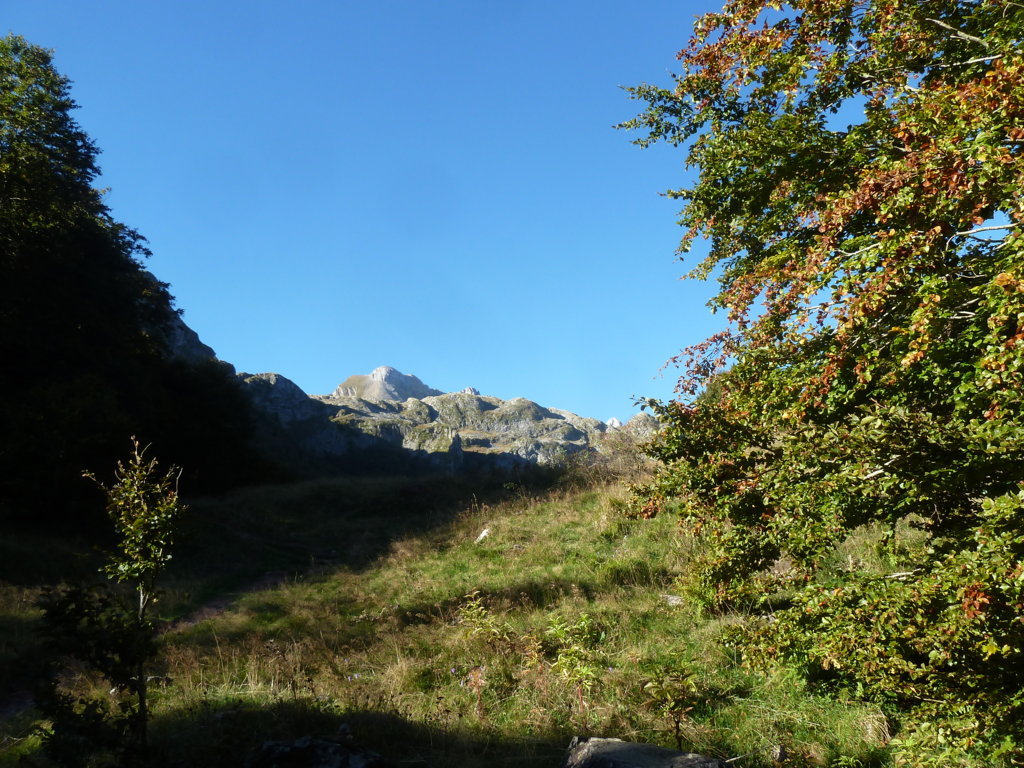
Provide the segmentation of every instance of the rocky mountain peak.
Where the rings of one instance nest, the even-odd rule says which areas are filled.
[[[354,375],[349,377],[338,386],[331,396],[333,398],[356,397],[366,400],[403,402],[410,398],[421,399],[425,397],[440,395],[441,391],[427,386],[416,376],[403,374],[395,368],[388,366],[380,366],[367,375]]]
[[[403,375],[396,369],[390,366],[380,366],[372,371],[369,375],[372,380],[384,382],[399,380]]]

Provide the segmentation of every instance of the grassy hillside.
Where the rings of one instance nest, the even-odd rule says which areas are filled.
[[[626,491],[621,485],[564,486],[537,492],[511,482],[486,494],[444,479],[401,482],[360,480],[252,489],[197,503],[161,610],[172,623],[163,638],[161,685],[154,690],[152,734],[158,765],[238,765],[266,739],[334,732],[347,722],[357,742],[399,761],[437,766],[495,765],[556,765],[571,736],[588,734],[651,742],[730,758],[745,755],[739,766],[770,766],[782,746],[789,765],[882,765],[888,722],[875,708],[813,695],[796,674],[747,671],[715,637],[729,618],[705,621],[675,592],[690,548],[670,516],[631,521],[624,514]],[[0,761],[13,762],[38,750],[30,709],[3,725]],[[25,623],[28,586],[6,585],[1,609]],[[70,670],[71,687],[107,697],[104,682]]]

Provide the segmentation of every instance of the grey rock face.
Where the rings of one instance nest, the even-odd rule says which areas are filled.
[[[216,355],[213,349],[201,341],[197,333],[187,325],[177,313],[174,313],[165,330],[168,348],[172,356],[193,363],[216,359]]]
[[[330,421],[336,410],[310,397],[292,381],[276,373],[247,374],[238,373],[238,380],[253,406],[257,419],[255,432],[258,446],[268,458],[289,468],[301,476],[331,474],[340,457],[346,456],[361,446],[360,438],[338,428]]]
[[[631,418],[622,428],[624,430],[641,439],[645,439],[657,432],[660,427],[658,420],[652,415],[646,412],[642,411]]]
[[[617,739],[595,738],[582,739],[578,737],[573,739],[561,768],[727,768],[727,764],[717,759],[693,753],[685,753],[648,744],[625,742]]]
[[[464,391],[409,399],[402,402],[371,401],[361,398],[331,395],[320,400],[338,408],[337,420],[350,424],[363,431],[397,441],[400,434],[403,447],[428,451],[450,451],[450,442],[457,436],[462,452],[510,466],[519,463],[549,464],[590,447],[594,437],[604,431],[604,424],[594,419],[586,419],[571,413],[545,408],[523,397],[505,401]]]
[[[217,360],[214,350],[202,342],[196,332],[184,322],[180,314],[167,304],[166,313],[158,325],[149,329],[150,333],[163,340],[166,350],[170,357],[194,364]],[[158,280],[150,271],[142,270],[142,277],[152,282],[155,291],[162,291],[168,285]]]
[[[386,400],[403,401],[409,398],[422,398],[443,393],[427,386],[415,376],[403,374],[389,366],[382,366],[377,368],[368,375],[353,375],[340,384],[331,396],[336,397],[356,397],[367,400]]]
[[[300,387],[290,380],[276,373],[268,373],[250,374],[242,372],[236,374],[245,387],[254,405],[261,411],[274,417],[283,424],[314,418],[328,416],[328,411],[323,404],[309,397]]]
[[[239,374],[255,406],[264,417],[268,452],[285,450],[296,457],[294,464],[323,475],[371,455],[379,462],[362,468],[381,469],[397,464],[452,471],[462,468],[483,467],[507,469],[526,464],[553,464],[577,452],[595,449],[598,437],[608,429],[604,423],[561,410],[545,408],[523,397],[509,400],[483,396],[471,388],[446,395],[390,367],[380,367],[369,375],[348,377],[331,395],[307,396],[298,386],[278,374]]]

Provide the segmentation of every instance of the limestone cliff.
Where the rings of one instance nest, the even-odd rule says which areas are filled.
[[[384,401],[403,401],[409,398],[422,398],[443,393],[439,390],[430,388],[415,376],[403,374],[389,366],[382,366],[377,368],[368,375],[353,375],[341,383],[333,393],[334,398],[355,397],[367,400]]]
[[[483,396],[470,386],[460,392],[442,393],[417,379],[384,365],[368,375],[349,376],[332,394],[308,396],[296,385],[278,374],[239,375],[257,409],[263,414],[265,438],[279,450],[294,457],[293,466],[303,466],[317,474],[332,470],[347,471],[355,464],[362,469],[422,468],[433,469],[511,468],[525,464],[550,465],[582,451],[594,450],[601,436],[613,428],[601,421],[546,407],[521,397],[509,400]]]

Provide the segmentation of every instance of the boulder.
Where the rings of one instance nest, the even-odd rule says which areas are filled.
[[[691,753],[686,753],[649,744],[625,742],[617,739],[603,738],[581,738],[577,737],[572,740],[561,768],[728,768],[726,763],[718,759]]]

